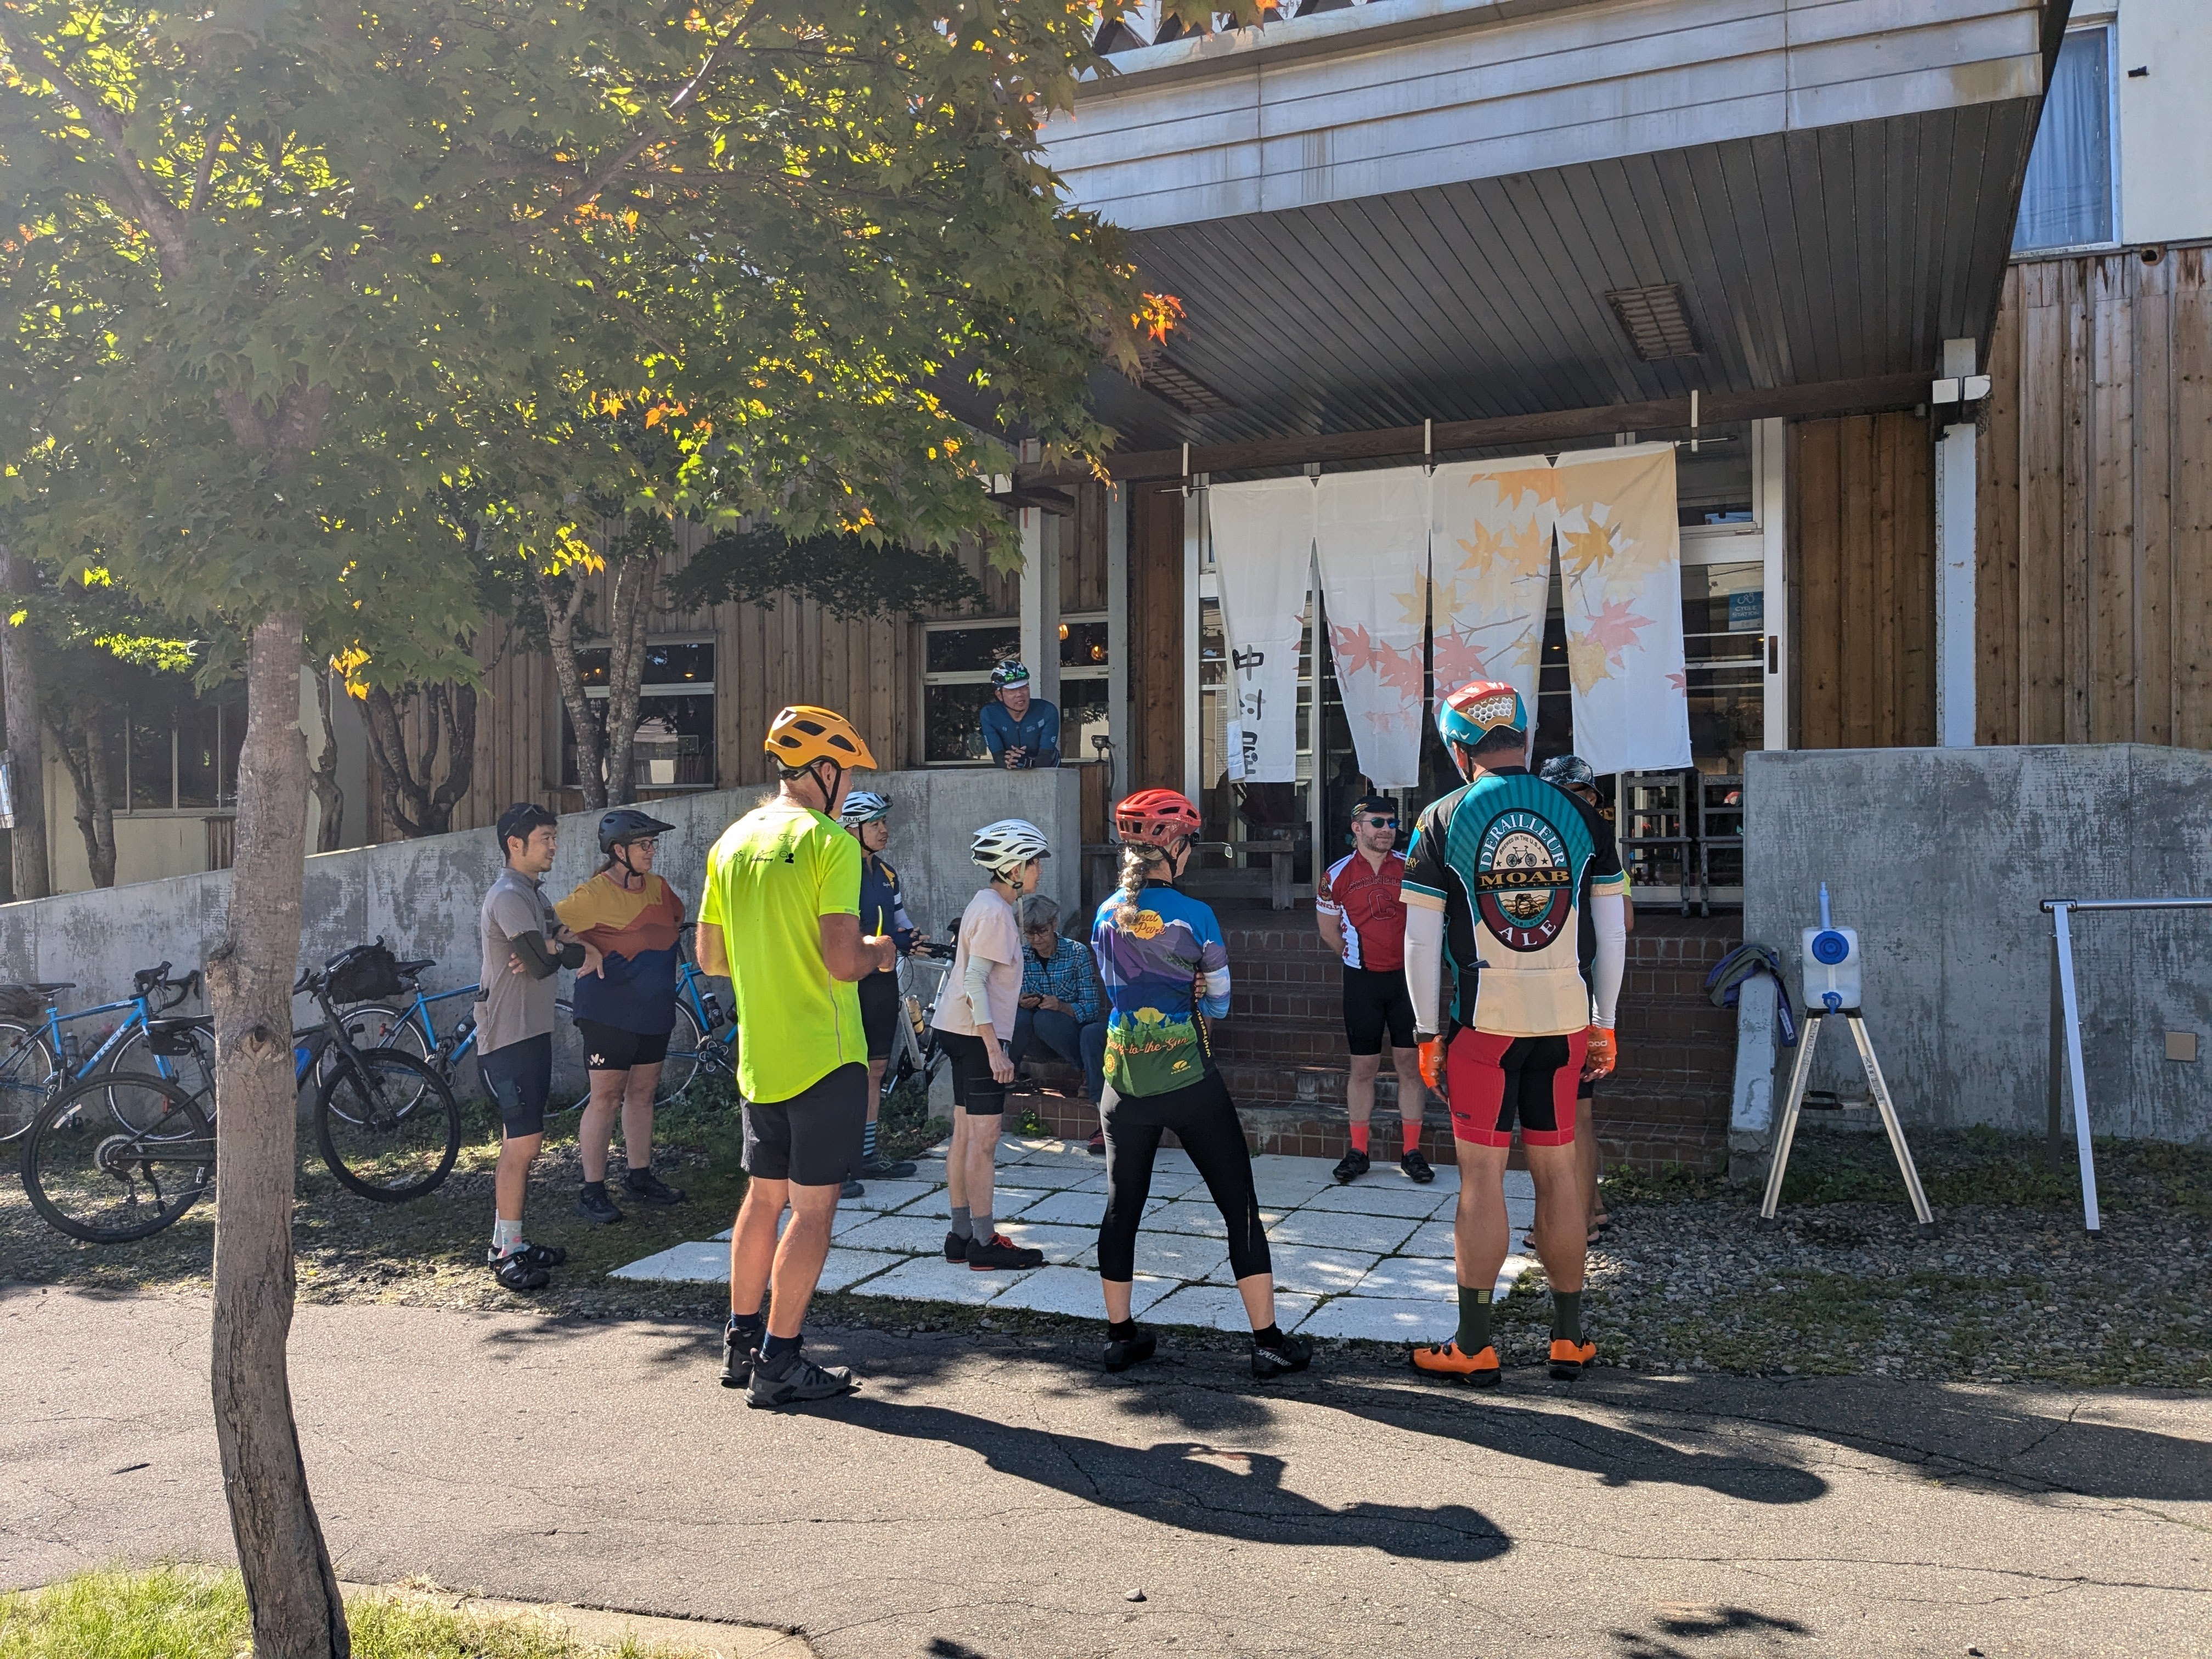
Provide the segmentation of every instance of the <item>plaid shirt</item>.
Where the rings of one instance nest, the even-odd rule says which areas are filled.
[[[1076,939],[1060,935],[1054,955],[1048,960],[1041,960],[1025,940],[1023,951],[1024,976],[1022,995],[1051,996],[1068,1005],[1078,1024],[1091,1024],[1103,1018],[1092,958],[1088,947]]]

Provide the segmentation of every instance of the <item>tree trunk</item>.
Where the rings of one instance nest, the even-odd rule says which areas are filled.
[[[658,579],[659,560],[657,551],[629,554],[617,567],[610,627],[609,696],[606,702],[605,735],[608,805],[627,804],[635,799],[634,748],[641,702],[646,641],[651,614],[651,598]]]
[[[291,1044],[291,991],[301,942],[307,765],[298,709],[302,621],[295,610],[270,616],[252,629],[247,670],[248,725],[240,763],[236,840],[224,940],[207,960],[207,984],[215,1030],[221,1195],[215,1236],[212,1395],[225,1494],[252,1613],[255,1659],[348,1659],[351,1650],[339,1590],[309,1492],[289,1392],[286,1348],[295,1292],[291,1232],[298,1133]]]
[[[311,782],[318,808],[317,852],[337,851],[343,844],[345,797],[337,779],[339,754],[332,714],[330,671],[325,669],[317,677],[317,699],[322,730],[322,745],[312,768]]]
[[[582,572],[573,568],[563,575],[538,574],[537,589],[547,623],[549,653],[552,658],[560,693],[576,740],[580,782],[586,810],[602,810],[609,804],[606,778],[605,733],[600,716],[584,689],[576,636],[577,623],[588,593]]]
[[[85,846],[88,869],[94,888],[112,888],[116,878],[116,851],[113,825],[113,807],[107,762],[107,742],[113,711],[97,703],[74,708],[64,717],[70,724],[52,726],[56,745],[70,775],[76,798],[75,818]]]
[[[27,628],[21,628],[7,617],[0,617],[0,698],[4,698],[7,744],[11,761],[15,815],[11,839],[13,889],[16,899],[40,898],[52,894],[52,878],[46,832],[43,757],[37,666]],[[29,592],[29,562],[19,560],[0,543],[0,586],[10,596]],[[6,604],[11,616],[15,607],[12,596]]]
[[[397,698],[385,688],[371,687],[362,707],[363,723],[378,765],[386,814],[408,839],[447,832],[453,806],[469,792],[473,773],[477,694],[472,685],[442,683],[421,692],[410,686]],[[422,698],[426,715],[423,751],[418,764],[408,753],[404,720],[418,695]],[[441,746],[447,755],[444,780],[434,783]]]

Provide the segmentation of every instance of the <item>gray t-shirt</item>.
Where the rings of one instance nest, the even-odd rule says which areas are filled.
[[[509,867],[504,868],[484,897],[480,914],[483,953],[477,1009],[479,1053],[489,1053],[554,1030],[559,983],[557,973],[541,979],[512,970],[513,939],[533,930],[550,945],[558,920],[539,883]]]

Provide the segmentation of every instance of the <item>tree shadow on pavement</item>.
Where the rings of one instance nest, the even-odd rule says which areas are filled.
[[[1422,1507],[1364,1503],[1334,1508],[1284,1487],[1285,1460],[1265,1453],[1222,1449],[1194,1441],[1168,1441],[1141,1448],[1000,1423],[933,1406],[866,1401],[864,1395],[839,1413],[844,1420],[883,1434],[962,1447],[983,1458],[990,1468],[1109,1509],[1190,1532],[1244,1541],[1379,1550],[1393,1557],[1434,1562],[1473,1563],[1492,1559],[1510,1550],[1510,1540],[1482,1513],[1462,1504]]]
[[[1731,1638],[1749,1638],[1725,1644],[1730,1652],[1786,1652],[1785,1638],[1807,1638],[1814,1633],[1808,1626],[1794,1620],[1760,1613],[1753,1610],[1733,1606],[1662,1607],[1652,1622],[1652,1630],[1642,1632],[1615,1628],[1608,1632],[1619,1659],[1702,1659],[1711,1649],[1688,1645]]]

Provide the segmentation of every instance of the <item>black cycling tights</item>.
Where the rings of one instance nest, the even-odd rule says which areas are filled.
[[[1108,1203],[1101,1226],[1098,1255],[1102,1279],[1122,1284],[1133,1279],[1135,1241],[1149,1190],[1154,1159],[1164,1130],[1173,1130],[1203,1178],[1226,1224],[1232,1271],[1238,1279],[1272,1270],[1244,1134],[1223,1080],[1215,1073],[1172,1093],[1140,1098],[1119,1097],[1109,1089],[1103,1117],[1108,1160]]]

